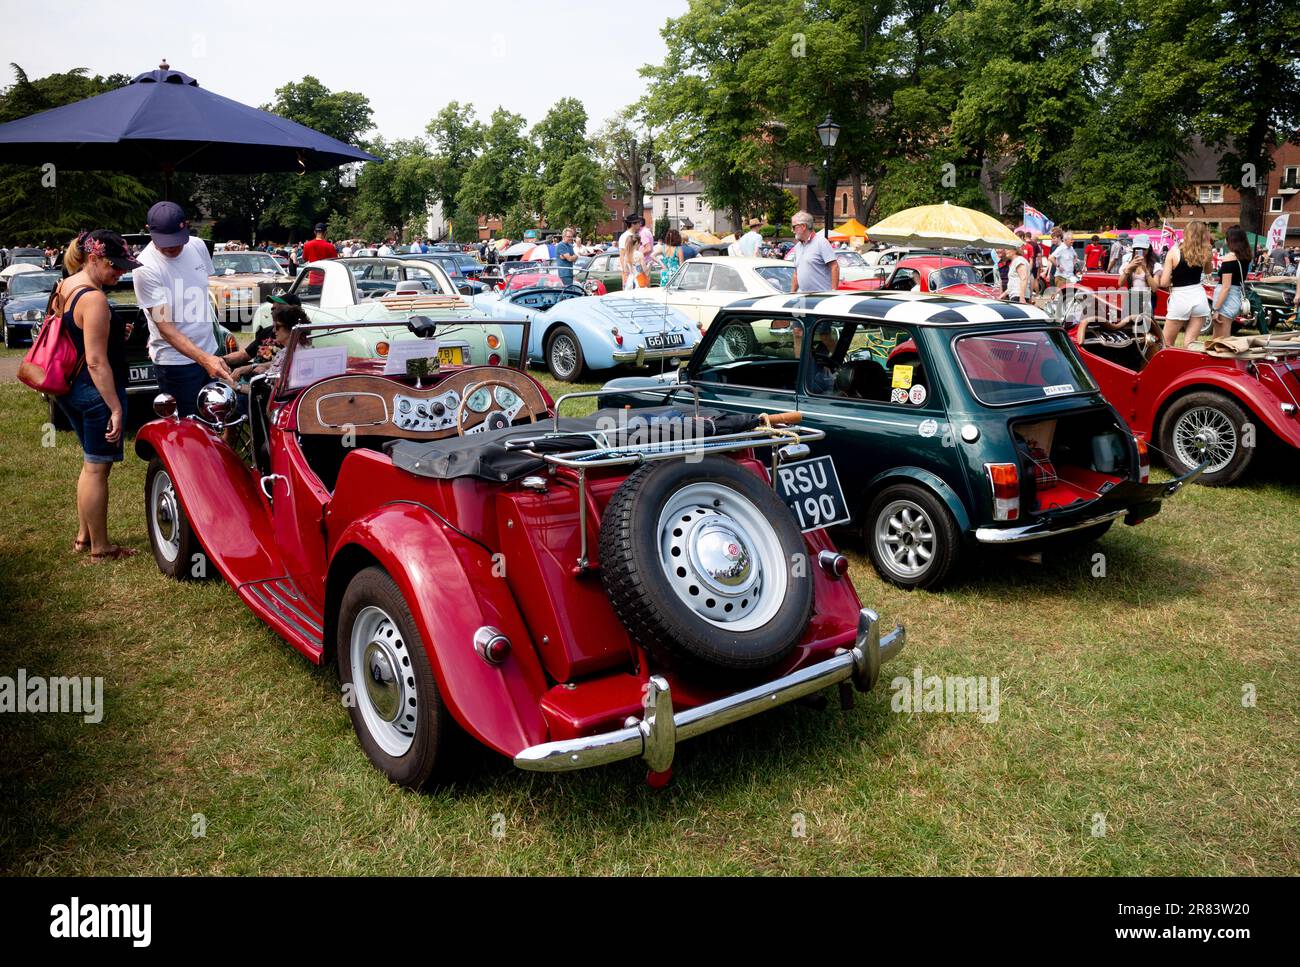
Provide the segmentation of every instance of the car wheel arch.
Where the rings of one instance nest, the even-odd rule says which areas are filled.
[[[1167,390],[1165,395],[1157,405],[1150,429],[1149,438],[1151,442],[1158,442],[1161,437],[1164,422],[1169,412],[1181,399],[1196,393],[1215,393],[1228,399],[1245,410],[1258,421],[1273,439],[1280,439],[1277,431],[1268,417],[1264,416],[1256,402],[1240,392],[1233,386],[1217,381],[1197,382],[1187,381],[1182,382]]]
[[[936,474],[923,468],[911,466],[891,468],[875,476],[861,491],[858,500],[855,526],[860,526],[872,501],[878,493],[889,486],[903,483],[920,484],[942,501],[952,515],[955,523],[964,540],[972,539],[973,525],[969,514],[960,496],[949,484]]]
[[[381,561],[359,543],[349,543],[336,550],[330,562],[326,578],[323,620],[324,633],[322,638],[326,642],[333,641],[337,632],[337,616],[348,585],[357,574],[369,567],[377,567],[387,570]],[[334,649],[325,647],[322,664],[333,664],[336,657]]]

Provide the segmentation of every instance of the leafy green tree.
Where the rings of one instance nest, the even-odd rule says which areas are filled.
[[[545,208],[548,224],[557,229],[565,225],[572,225],[584,239],[590,236],[605,217],[601,171],[596,161],[588,153],[580,152],[569,156],[558,175],[557,181],[545,190]]]
[[[50,243],[63,244],[82,230],[109,228],[121,231],[137,230],[143,223],[149,206],[160,197],[160,177],[156,174],[69,170],[23,165],[0,165],[0,238],[11,244]],[[13,65],[15,82],[0,92],[0,123],[88,98],[127,84],[125,75],[91,76],[83,67],[33,80],[17,65]]]
[[[272,174],[265,176],[268,202],[263,217],[264,226],[287,232],[292,237],[309,235],[313,224],[328,218],[331,211],[348,211],[356,190],[344,182],[341,168],[317,172]],[[309,75],[298,82],[291,82],[277,89],[275,102],[263,109],[310,127],[345,143],[362,146],[362,135],[372,127],[372,110],[366,97],[359,93],[344,91],[332,92],[313,76]]]
[[[471,219],[502,214],[510,210],[520,199],[524,166],[529,146],[523,134],[525,118],[499,107],[494,113],[484,134],[483,149],[465,172],[455,198],[454,208],[458,219]]]
[[[1222,150],[1218,177],[1240,191],[1239,223],[1248,231],[1259,233],[1263,228],[1262,192],[1273,164],[1270,150],[1284,142],[1300,139],[1300,5],[1262,0],[1204,0],[1195,4],[1176,0],[1155,0],[1141,6],[1142,27],[1134,43],[1135,76],[1143,95],[1155,111],[1200,133],[1208,143]]]
[[[473,225],[474,218],[468,215],[463,219],[459,218],[456,209],[456,201],[464,174],[483,147],[485,128],[476,118],[474,108],[452,100],[427,124],[426,133],[433,141],[434,196],[442,203],[444,216],[452,223],[454,235],[458,224]],[[471,237],[472,230],[463,237]]]
[[[537,218],[524,202],[520,201],[513,204],[503,216],[502,221],[501,235],[506,238],[517,241],[523,239],[525,232],[535,229],[537,225]]]
[[[657,181],[670,174],[669,167],[653,136],[648,132],[644,116],[637,105],[631,105],[604,123],[594,136],[596,156],[606,178],[606,188],[629,199],[629,212],[639,212],[645,193],[654,190]]]
[[[357,192],[352,211],[351,224],[368,237],[384,237],[393,232],[399,239],[422,232],[430,204],[435,194],[435,163],[424,138],[397,140],[390,145],[379,139],[369,150],[383,160],[365,165],[357,180]]]

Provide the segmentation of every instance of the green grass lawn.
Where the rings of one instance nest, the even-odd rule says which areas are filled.
[[[247,611],[223,582],[180,585],[160,576],[148,551],[142,496],[144,465],[132,455],[112,475],[111,535],[143,551],[127,563],[89,567],[71,552],[79,449],[69,434],[43,447],[44,410],[35,394],[10,382],[0,394],[0,674],[104,676],[106,713],[97,726],[70,715],[0,714],[0,870],[29,874],[676,873],[1296,874],[1299,870],[1297,593],[1300,589],[1300,493],[1293,464],[1255,476],[1234,490],[1189,489],[1142,527],[1116,527],[1095,549],[1040,565],[1005,558],[983,562],[944,594],[905,593],[882,583],[850,542],[851,576],[865,604],[908,626],[909,648],[883,675],[979,675],[1000,678],[1000,718],[987,725],[971,714],[894,713],[886,690],[858,698],[856,709],[788,707],[680,746],[673,784],[656,793],[633,762],[557,777],[525,773],[486,753],[464,783],[421,796],[392,787],[368,763],[354,738],[333,668],[314,669]],[[1105,577],[1094,577],[1091,553],[1105,554]]]

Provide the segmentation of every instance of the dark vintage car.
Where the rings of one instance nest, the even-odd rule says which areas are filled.
[[[465,268],[463,260],[467,258],[443,252],[431,252],[429,253],[410,253],[399,257],[405,259],[426,261],[440,265],[444,270],[460,294],[471,297],[480,294],[490,287],[477,279],[482,267],[472,259],[467,259],[479,268],[472,276]]]
[[[1028,551],[1098,539],[1117,519],[1133,526],[1158,513],[1162,501],[1198,475],[1199,468],[1168,484],[1149,484],[1147,447],[1104,398],[1066,334],[1037,308],[966,297],[877,292],[866,297],[847,293],[745,299],[721,310],[679,380],[696,389],[707,405],[735,413],[787,408],[801,413],[803,425],[826,433],[813,452],[830,455],[848,504],[827,501],[813,479],[801,509],[805,523],[842,523],[852,519],[880,576],[902,587],[934,588],[944,583],[966,552],[981,547],[1011,547]],[[649,385],[646,379],[628,378],[606,384],[612,389]]]
[[[8,284],[0,293],[0,310],[3,314],[3,345],[10,348],[27,346],[31,344],[33,332],[42,320],[52,291],[62,277],[62,273],[54,270],[18,273],[9,279]]]
[[[795,414],[735,418],[693,406],[651,408],[637,424],[615,409],[565,419],[544,389],[525,372],[496,367],[443,366],[428,383],[385,370],[387,361],[314,346],[312,335],[341,329],[339,321],[296,327],[278,374],[254,379],[244,446],[228,443],[243,423],[230,388],[212,383],[198,395],[198,418],[176,419],[170,396],[156,401],[162,418],[141,428],[134,447],[148,465],[144,488],[150,541],[158,568],[177,579],[201,578],[193,563],[203,558],[254,613],[314,663],[335,662],[355,730],[366,755],[394,782],[414,788],[445,776],[456,733],[465,733],[528,770],[565,771],[639,757],[656,781],[666,781],[678,742],[839,683],[869,690],[904,639],[901,628],[882,637],[876,614],[862,609],[840,556],[821,529],[803,529],[772,489],[768,466],[796,467],[820,432],[799,428]],[[435,326],[420,315],[408,319],[413,335],[428,336]]]

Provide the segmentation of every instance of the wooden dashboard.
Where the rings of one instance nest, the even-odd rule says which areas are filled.
[[[434,385],[418,389],[402,380],[376,375],[350,375],[333,377],[312,385],[300,396],[297,409],[297,427],[299,434],[337,436],[348,434],[427,440],[457,435],[457,412],[463,408],[465,432],[472,432],[490,425],[547,417],[546,401],[534,382],[518,370],[493,365],[462,369],[438,380]],[[486,380],[498,385],[474,389]],[[463,405],[472,391],[471,405]]]

